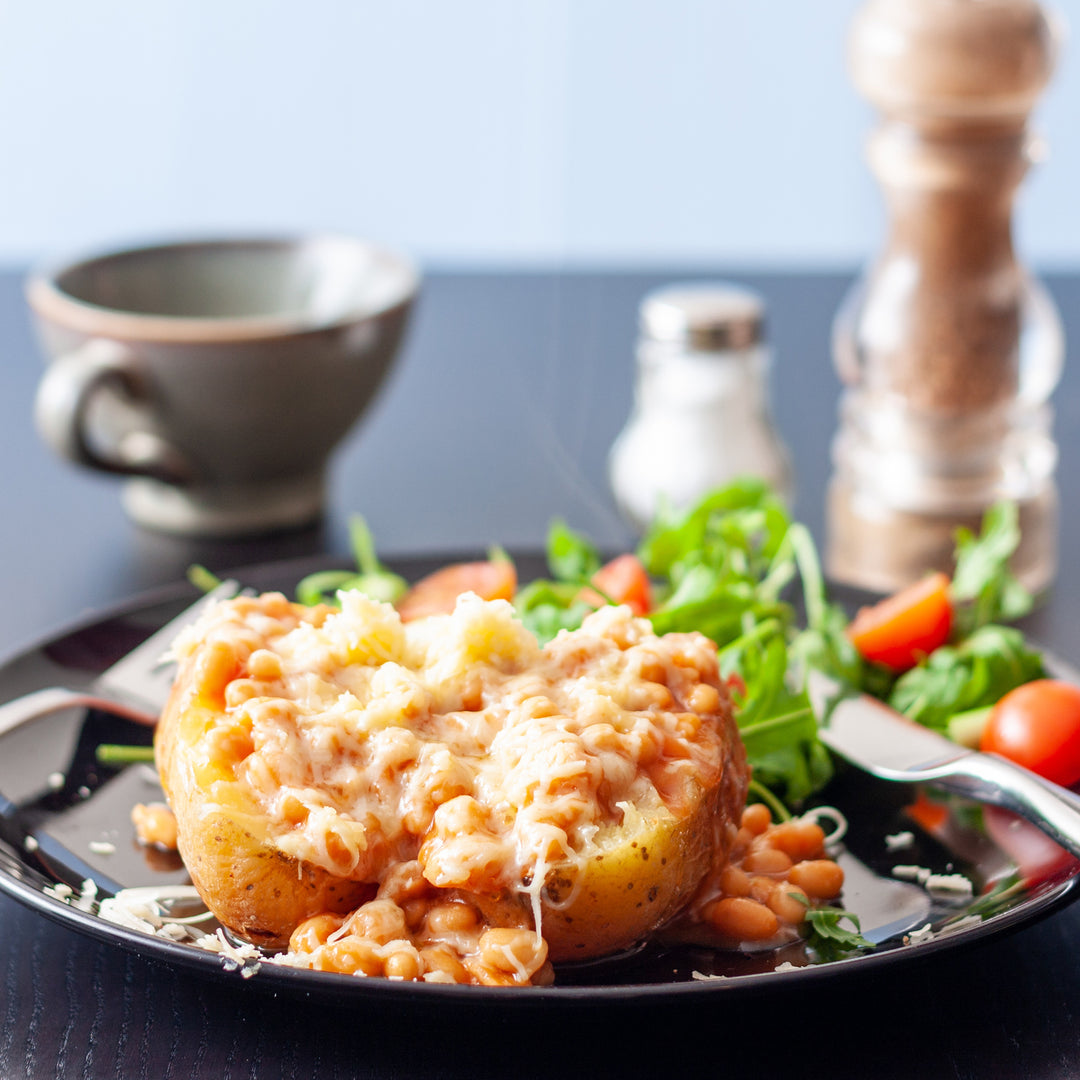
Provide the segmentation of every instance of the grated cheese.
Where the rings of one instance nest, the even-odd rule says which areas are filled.
[[[470,593],[460,598],[454,613],[403,624],[394,608],[346,591],[339,612],[315,616],[275,595],[221,602],[176,641],[176,658],[196,663],[203,647],[225,643],[247,658],[245,674],[227,685],[221,721],[202,736],[207,759],[220,759],[222,742],[242,731],[251,748],[229,767],[264,814],[276,847],[286,855],[354,881],[380,880],[389,866],[418,859],[430,884],[493,895],[513,891],[529,903],[538,932],[545,886],[552,871],[578,871],[597,850],[595,839],[605,826],[620,824],[633,807],[675,804],[719,776],[727,752],[717,725],[697,722],[684,704],[707,671],[717,680],[715,647],[700,635],[656,636],[647,620],[634,618],[627,608],[605,607],[542,649],[505,601],[484,601]],[[642,678],[649,665],[664,667],[664,685]]]
[[[895,834],[886,835],[884,839],[886,849],[890,851],[902,850],[913,846],[915,838],[913,832],[909,831],[902,831]]]

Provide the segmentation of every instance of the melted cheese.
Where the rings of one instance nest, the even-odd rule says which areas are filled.
[[[719,685],[714,646],[699,634],[655,636],[648,621],[633,618],[627,608],[605,607],[589,617],[579,631],[564,632],[543,649],[515,617],[511,604],[464,595],[453,613],[403,624],[394,609],[355,593],[343,593],[341,611],[300,608],[276,594],[221,602],[175,643],[177,658],[202,666],[188,693],[222,701],[217,722],[203,734],[199,749],[207,764],[246,789],[266,819],[273,843],[286,854],[352,880],[381,883],[401,864],[416,860],[430,885],[487,895],[514,893],[528,897],[539,932],[541,893],[552,872],[580,867],[595,851],[597,835],[639,808],[663,805],[681,817],[696,790],[714,783],[724,765],[724,737],[716,713]]]

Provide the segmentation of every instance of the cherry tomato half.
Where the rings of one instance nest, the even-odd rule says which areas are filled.
[[[1042,679],[1021,685],[1004,696],[994,707],[980,741],[980,750],[999,754],[1058,784],[1070,786],[1080,781],[1080,687],[1060,680]]]
[[[901,672],[913,667],[923,658],[948,641],[952,629],[953,611],[949,593],[949,578],[943,573],[935,573],[872,606],[860,609],[848,629],[849,638],[864,658]]]
[[[451,613],[454,609],[458,596],[471,590],[485,600],[500,599],[512,600],[516,589],[516,573],[513,564],[506,560],[451,564],[434,572],[413,585],[396,606],[403,621],[408,621],[429,615]]]
[[[643,565],[636,555],[627,553],[613,558],[594,574],[591,581],[604,596],[584,589],[581,598],[599,607],[607,603],[606,597],[616,604],[627,604],[635,615],[646,615],[651,609],[651,582]]]

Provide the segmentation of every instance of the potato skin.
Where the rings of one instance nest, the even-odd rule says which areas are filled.
[[[197,889],[220,923],[238,936],[266,948],[285,948],[294,929],[311,916],[326,912],[349,913],[374,895],[376,883],[354,881],[280,851],[267,813],[236,777],[235,764],[251,751],[250,738],[237,730],[225,707],[225,687],[243,672],[243,662],[230,648],[215,650],[213,639],[207,648],[185,659],[157,729],[155,746],[159,775],[177,820],[180,852]],[[748,771],[728,695],[714,672],[701,678],[717,690],[716,710],[698,719],[709,728],[709,753],[700,770],[661,797],[653,790],[650,802],[628,809],[620,823],[605,825],[593,840],[585,862],[552,867],[540,892],[542,932],[554,962],[591,959],[628,949],[676,916],[688,903],[703,880],[726,856],[745,802]],[[528,925],[531,908],[528,896],[514,890],[473,898],[492,926],[505,926],[509,907],[518,913],[509,925]],[[247,740],[247,750],[233,745]]]
[[[680,818],[662,805],[644,812],[638,819],[605,829],[597,839],[601,852],[591,857],[578,876],[557,871],[549,875],[543,893],[542,928],[552,962],[593,959],[635,946],[682,911],[710,869],[724,859],[739,821],[745,798],[748,775],[743,746],[733,731],[729,759],[717,783],[706,789],[699,786],[689,798],[689,811]]]
[[[179,850],[193,882],[207,906],[223,926],[245,940],[268,949],[284,948],[294,928],[307,917],[326,911],[345,913],[354,909],[372,894],[371,886],[334,876],[323,868],[301,862],[277,850],[261,825],[261,813],[237,783],[201,768],[197,739],[214,723],[215,709],[193,697],[183,676],[178,681],[155,731],[155,754],[162,786],[178,823]]]

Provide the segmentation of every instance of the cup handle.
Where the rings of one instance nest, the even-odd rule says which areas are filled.
[[[90,438],[88,418],[91,401],[100,394],[112,395],[126,405],[136,407],[151,401],[150,384],[127,348],[117,343],[102,339],[92,339],[73,351],[57,358],[49,364],[38,388],[35,401],[35,422],[42,437],[55,452],[79,465],[112,473],[152,477],[173,484],[184,484],[192,480],[193,470],[186,456],[173,445],[147,427],[137,427],[94,440]]]

